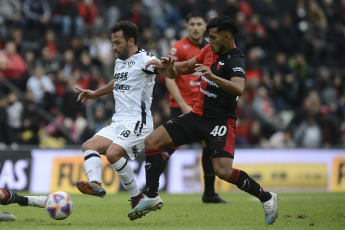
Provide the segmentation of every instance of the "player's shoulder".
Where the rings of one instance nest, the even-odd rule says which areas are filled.
[[[143,58],[147,57],[151,59],[151,58],[155,58],[155,55],[149,52],[148,52],[145,50],[141,48],[138,48],[138,50],[136,54],[137,55],[140,57],[144,57]]]
[[[142,49],[138,49],[137,53],[134,55],[137,59],[139,62],[147,64],[146,63],[146,62],[151,60],[153,59],[157,59],[154,54],[151,53],[146,51],[147,50]]]

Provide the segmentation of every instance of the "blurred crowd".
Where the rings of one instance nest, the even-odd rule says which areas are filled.
[[[78,94],[74,89],[75,85],[91,89],[96,89],[105,85],[112,79],[115,57],[110,39],[109,28],[121,19],[130,20],[138,25],[140,32],[139,46],[159,57],[168,55],[170,46],[186,35],[184,17],[194,9],[204,13],[206,20],[221,15],[230,15],[239,27],[239,32],[235,39],[238,47],[245,53],[247,60],[247,80],[245,94],[238,99],[236,143],[238,147],[289,148],[320,148],[345,147],[345,0],[192,0],[129,0],[125,1],[111,0],[0,0],[0,71],[0,137],[0,150],[9,147],[14,149],[22,145],[38,145],[43,148],[59,148],[71,144],[80,144],[110,122],[114,109],[114,101],[112,95],[81,103],[76,101]],[[156,127],[169,119],[169,104],[164,77],[157,76],[154,90],[152,111]]]

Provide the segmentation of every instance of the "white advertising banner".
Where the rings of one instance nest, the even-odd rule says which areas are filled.
[[[345,191],[345,150],[316,149],[238,149],[235,152],[235,158],[233,167],[246,171],[252,177],[264,187],[309,188],[315,188],[326,189],[329,191]],[[203,175],[201,167],[201,150],[177,150],[169,161],[167,191],[171,193],[199,193],[203,192]],[[235,187],[224,181],[216,180],[216,192],[227,192]]]

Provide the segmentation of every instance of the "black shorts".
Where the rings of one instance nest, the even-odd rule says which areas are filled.
[[[226,118],[206,119],[199,116],[191,112],[186,114],[170,120],[164,124],[163,124],[174,143],[174,145],[178,146],[195,142],[199,142],[203,140],[207,143],[206,144],[211,151],[212,158],[219,158],[221,157],[234,158],[235,130],[236,120],[232,118]]]

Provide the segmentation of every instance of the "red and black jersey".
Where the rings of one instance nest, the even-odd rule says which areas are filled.
[[[236,119],[235,110],[236,110],[238,97],[227,92],[222,89],[214,82],[203,76],[201,78],[200,92],[198,96],[197,101],[194,106],[192,112],[204,118],[232,118]],[[229,80],[233,77],[241,77],[245,78],[245,58],[242,52],[237,47],[227,53],[222,55],[215,55],[208,44],[196,57],[196,61],[210,68],[213,74],[224,79]]]
[[[193,107],[196,101],[199,92],[200,80],[200,73],[194,73],[191,75],[179,75],[175,80],[178,87],[181,95],[185,101],[188,105]],[[175,61],[180,62],[189,60],[199,54],[201,49],[205,47],[208,43],[205,39],[200,45],[196,45],[191,42],[187,36],[173,45],[170,50],[169,56],[173,58]],[[180,107],[173,98],[171,94],[169,94],[170,107]]]

